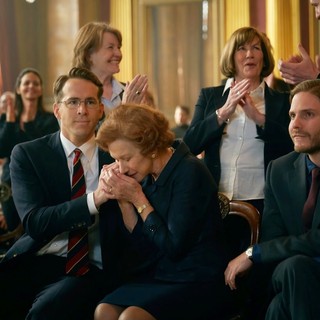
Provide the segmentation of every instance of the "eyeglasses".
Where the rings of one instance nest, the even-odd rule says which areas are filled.
[[[94,109],[98,107],[99,106],[99,102],[96,100],[92,98],[89,98],[82,100],[79,98],[70,98],[70,99],[63,101],[59,101],[59,103],[64,103],[67,108],[71,109],[75,109],[80,107],[81,103],[85,103],[83,104],[89,109]]]

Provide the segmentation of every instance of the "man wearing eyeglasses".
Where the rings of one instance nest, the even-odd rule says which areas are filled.
[[[307,52],[301,44],[299,44],[298,48],[300,55],[296,55],[287,60],[288,61],[279,60],[278,66],[279,68],[280,74],[286,83],[293,85],[296,85],[301,82],[307,80],[320,79],[320,56],[317,55],[314,63],[311,58]],[[310,0],[310,4],[314,7],[315,11],[315,15],[316,19],[320,20],[320,0]]]
[[[13,197],[24,227],[25,233],[7,253],[0,265],[0,319],[56,319],[81,319],[86,320],[92,318],[96,304],[105,293],[107,285],[112,288],[107,272],[120,260],[111,255],[117,250],[116,243],[112,237],[117,224],[116,219],[107,209],[99,215],[99,208],[113,205],[104,191],[105,187],[98,177],[102,166],[113,161],[109,155],[98,149],[95,143],[95,135],[96,127],[103,114],[102,93],[102,85],[93,73],[85,69],[73,68],[68,75],[59,76],[54,85],[54,113],[60,124],[60,131],[36,140],[18,145],[13,149],[11,165]],[[67,258],[69,235],[78,230],[84,230],[86,234],[81,239],[89,238],[84,246],[90,250],[80,254],[89,259],[85,266],[71,272],[67,267]],[[81,184],[84,194],[73,195],[76,183],[84,179],[85,184]],[[75,149],[79,150],[81,167],[74,159],[76,155]],[[80,173],[74,184],[72,173],[79,169]],[[116,278],[116,274],[111,272],[111,277]]]

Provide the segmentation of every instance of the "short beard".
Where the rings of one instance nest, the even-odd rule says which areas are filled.
[[[305,153],[311,155],[315,153],[319,153],[320,151],[320,146],[303,147],[298,147],[294,146],[294,150],[299,153]]]

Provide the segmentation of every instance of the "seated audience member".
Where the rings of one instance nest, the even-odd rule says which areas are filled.
[[[110,156],[97,148],[95,141],[95,129],[104,112],[104,107],[101,100],[103,90],[102,85],[96,76],[86,69],[73,68],[68,75],[59,76],[54,85],[54,114],[60,123],[60,131],[34,140],[19,144],[12,151],[10,167],[12,182],[13,197],[24,228],[25,233],[12,246],[0,264],[0,289],[2,293],[0,301],[0,319],[42,319],[50,320],[91,319],[98,301],[105,295],[109,283],[104,271],[106,265],[110,269],[112,264],[119,261],[118,257],[112,255],[117,249],[111,250],[118,242],[110,240],[116,225],[116,220],[108,211],[99,215],[98,209],[103,207],[103,203],[108,204],[108,195],[104,191],[103,181],[98,182],[99,172],[103,165],[111,162]],[[112,282],[118,273],[114,272],[108,277]],[[81,237],[76,246],[72,246],[77,237]],[[82,248],[80,253],[75,251]],[[109,224],[108,219],[113,219]]]
[[[190,108],[186,106],[182,105],[178,105],[175,109],[174,118],[176,126],[172,128],[172,130],[175,134],[176,139],[177,138],[183,138],[183,137],[189,126],[190,122]]]
[[[253,204],[262,214],[263,210],[265,173],[269,161],[294,150],[287,129],[289,120],[288,113],[289,107],[289,93],[281,93],[270,89],[264,80],[274,69],[274,59],[266,39],[258,30],[252,27],[243,27],[235,31],[227,42],[222,53],[220,64],[221,71],[228,79],[225,85],[214,87],[203,88],[196,104],[193,118],[184,138],[192,153],[197,155],[204,151],[204,160],[218,185],[218,190],[230,199],[246,201]]]
[[[320,218],[320,202],[316,201],[319,196],[320,140],[320,80],[310,80],[301,83],[294,88],[291,94],[290,122],[289,131],[294,144],[295,151],[271,162],[268,167],[265,192],[265,208],[261,228],[261,243],[253,246],[230,262],[225,272],[225,282],[232,290],[237,288],[237,278],[251,267],[259,268],[272,264],[276,265],[272,275],[272,281],[274,296],[269,306],[265,319],[270,320],[281,319],[304,320],[315,320],[320,319],[319,289],[320,285],[320,232],[319,228]],[[255,278],[255,282],[263,280]],[[265,290],[262,286],[259,290]]]
[[[43,103],[43,81],[38,71],[32,68],[26,68],[21,71],[16,80],[14,105],[10,99],[6,105],[6,113],[1,117],[0,124],[0,158],[6,158],[3,168],[1,182],[11,187],[10,171],[9,169],[11,152],[14,146],[25,141],[29,141],[59,130],[59,126],[58,122],[52,113],[45,110]],[[1,203],[9,231],[13,231],[20,223],[20,219],[11,195],[7,200]]]
[[[278,65],[280,74],[286,83],[294,85],[306,80],[320,79],[320,56],[317,55],[314,63],[311,58],[303,46],[299,43],[298,48],[300,55],[296,55],[292,56],[286,61],[280,59]],[[315,11],[315,15],[316,19],[320,20],[320,0],[310,0],[310,4],[314,7]]]
[[[222,223],[218,205],[217,188],[212,177],[204,164],[190,153],[185,144],[178,140],[174,141],[174,136],[169,127],[169,122],[160,111],[147,106],[135,105],[120,105],[109,113],[98,131],[96,141],[101,148],[107,150],[116,161],[104,169],[101,175],[105,181],[110,198],[118,200],[118,210],[123,217],[124,229],[141,239],[141,243],[148,244],[154,248],[149,258],[145,260],[139,276],[107,295],[102,299],[95,312],[95,320],[110,319],[154,319],[160,320],[183,319],[220,319],[225,293],[223,282],[223,269],[226,260],[222,234]]]
[[[91,70],[99,79],[103,85],[103,90],[102,101],[105,107],[105,115],[113,108],[117,106],[122,102],[133,103],[142,103],[148,87],[148,80],[146,76],[138,74],[130,83],[121,83],[113,76],[120,71],[120,63],[122,59],[122,54],[121,50],[122,44],[122,35],[120,31],[103,22],[90,22],[81,27],[76,37],[76,41],[73,52],[73,66]]]

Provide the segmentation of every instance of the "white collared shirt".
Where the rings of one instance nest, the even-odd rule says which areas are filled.
[[[99,218],[98,211],[94,204],[93,195],[93,191],[95,191],[98,185],[99,171],[98,149],[95,143],[94,135],[89,141],[77,148],[82,151],[81,159],[81,163],[83,167],[86,184],[87,203],[90,213],[95,216],[95,221],[93,225],[89,227],[88,233],[89,241],[89,252],[90,262],[102,269],[102,262],[99,229]],[[60,256],[66,257],[67,253],[68,237],[69,232],[65,232],[58,235],[50,242],[45,246],[39,250],[38,254],[54,254]],[[74,149],[78,147],[74,145],[60,133],[60,137],[64,151],[66,155],[70,178],[70,187],[72,183]]]
[[[111,110],[120,105],[122,100],[121,99],[120,95],[121,93],[125,88],[125,86],[120,83],[117,79],[113,78],[112,83],[112,95],[111,100],[108,99],[104,97],[101,98],[101,102],[103,103],[105,108],[104,109],[105,114],[106,114]]]
[[[264,186],[265,182],[264,171],[264,141],[257,139],[257,134],[256,125],[253,120],[249,119],[245,114],[241,106],[238,105],[234,113],[230,118],[229,124],[225,126],[224,133],[222,136],[220,151],[221,173],[221,177],[219,185],[219,191],[226,195],[230,199],[241,200],[264,199]],[[260,86],[250,93],[250,95],[257,109],[263,114],[265,114],[265,102],[264,98],[265,84],[263,80]],[[225,86],[223,94],[229,88],[234,79],[228,79]]]

